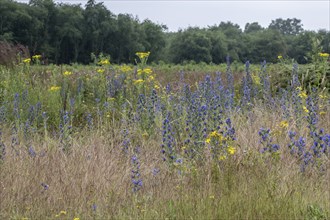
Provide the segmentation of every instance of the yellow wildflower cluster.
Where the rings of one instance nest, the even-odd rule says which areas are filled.
[[[205,141],[205,143],[210,144],[212,140],[216,139],[217,140],[219,141],[220,145],[222,145],[227,142],[228,144],[229,139],[225,137],[220,133],[216,131],[212,131],[207,137]],[[230,145],[229,144],[226,148],[226,152],[230,155],[231,155],[235,154],[236,150],[236,148]],[[223,160],[226,159],[226,155],[221,155],[220,157],[219,155],[219,160]]]
[[[306,106],[301,107],[303,108],[304,112],[309,113],[309,111]]]
[[[284,121],[281,121],[279,126],[281,127],[279,128],[288,128],[289,124],[290,123],[286,120],[282,120]]]
[[[283,57],[284,56],[280,55],[279,54],[278,59],[282,59]]]
[[[298,96],[303,99],[306,99],[308,96],[305,91],[302,90],[302,87],[298,87],[295,89],[299,91],[299,92]],[[301,107],[303,108],[304,112],[309,113],[309,111],[306,106]]]
[[[57,86],[53,86],[48,90],[51,91],[57,91],[61,89],[61,87]]]
[[[131,67],[127,65],[124,65],[120,67],[120,71],[125,73],[133,71],[132,70],[132,68]]]
[[[148,68],[142,68],[144,69],[139,69],[137,70],[137,74],[138,78],[143,80],[147,82],[151,82],[155,81],[155,75],[154,77],[152,69]]]
[[[324,111],[320,111],[319,115],[321,115],[321,116],[326,114],[326,112]]]
[[[321,99],[326,99],[328,97],[325,95],[320,94],[319,97]]]
[[[142,79],[138,79],[134,81],[134,84],[140,84],[144,82],[144,80]]]
[[[137,74],[139,76],[144,74],[149,75],[153,72],[152,71],[150,68],[146,68],[144,69],[138,69]]]
[[[258,85],[262,84],[260,82],[260,77],[256,74],[252,74],[252,78],[253,82],[257,85]]]
[[[219,160],[221,161],[226,159],[227,157],[225,155],[221,155],[220,157],[219,155]]]
[[[109,65],[110,63],[111,62],[107,59],[102,59],[97,63],[100,65]]]
[[[216,132],[218,131],[213,131],[208,135],[211,137],[220,137],[221,139],[222,135],[223,134]]]
[[[328,106],[324,103],[328,102],[327,97],[328,99],[328,96],[324,94],[319,94],[320,102],[319,107],[319,111],[320,109],[319,115],[326,115],[327,110],[326,106]]]
[[[72,72],[70,71],[66,71],[62,74],[65,76],[73,75],[72,74]]]
[[[150,52],[137,52],[136,55],[141,59],[147,58],[150,54]]]
[[[29,58],[25,59],[24,58],[23,63],[29,64],[31,61],[31,59]]]
[[[225,140],[225,139],[222,134],[217,132],[218,131],[212,131],[207,137],[205,141],[208,145],[209,144],[211,143],[211,139],[214,138],[218,138],[218,139],[220,142],[224,140]]]
[[[97,73],[104,73],[106,71],[103,69],[99,68],[98,70],[97,68]]]
[[[319,56],[322,57],[329,57],[329,54],[327,53],[319,53]]]
[[[41,59],[42,56],[40,55],[35,55],[31,57],[33,58],[32,59],[38,60]]]
[[[304,99],[306,99],[308,97],[306,93],[303,91],[302,91],[297,95],[300,97]]]
[[[236,151],[236,149],[232,146],[228,146],[227,148],[227,152],[231,155],[233,155]]]
[[[56,218],[67,214],[67,212],[65,211],[60,211],[60,213],[55,215]]]
[[[301,87],[299,87],[295,88],[299,91],[300,91],[298,95],[300,98],[306,99],[308,97],[305,91],[303,91]]]

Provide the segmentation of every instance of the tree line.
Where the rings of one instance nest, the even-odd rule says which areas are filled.
[[[28,47],[31,54],[40,54],[52,63],[80,63],[87,64],[91,62],[91,54],[101,54],[110,55],[112,63],[134,63],[136,51],[150,51],[150,61],[172,63],[181,63],[189,61],[220,64],[224,62],[228,54],[233,60],[242,61],[259,62],[265,59],[269,62],[276,62],[278,55],[295,59],[299,63],[307,63],[312,61],[313,54],[320,52],[330,53],[330,34],[329,30],[310,31],[304,30],[300,19],[292,18],[285,19],[279,18],[270,22],[268,27],[264,28],[256,22],[246,24],[243,30],[236,24],[229,21],[205,28],[192,27],[174,32],[168,32],[166,25],[157,24],[148,19],[141,21],[136,17],[129,14],[120,14],[116,15],[106,8],[103,3],[89,0],[84,7],[78,4],[57,4],[52,0],[31,0],[28,4],[16,2],[12,0],[0,0],[0,41],[23,44]]]

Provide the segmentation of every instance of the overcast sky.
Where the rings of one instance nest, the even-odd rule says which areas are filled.
[[[170,0],[165,1],[161,0],[154,1],[150,0],[140,1],[142,0],[96,0],[96,2],[104,2],[104,4],[113,14],[126,13],[131,14],[138,17],[141,21],[148,18],[156,23],[166,25],[170,31],[176,31],[180,28],[184,29],[190,26],[206,27],[218,24],[222,21],[230,21],[239,25],[243,31],[246,23],[258,22],[261,26],[266,27],[277,18],[296,18],[301,19],[304,30],[316,30],[323,29],[330,30],[330,0],[309,1],[307,0],[301,1],[297,0],[283,1],[278,0],[274,1],[260,1],[236,0],[226,1],[220,0],[206,1],[186,0],[182,1]],[[56,0],[56,2],[75,3],[81,3],[83,7],[87,1],[75,0]],[[19,0],[25,2],[29,0]]]

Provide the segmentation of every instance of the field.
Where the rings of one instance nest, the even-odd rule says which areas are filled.
[[[96,57],[94,63],[88,66],[76,65],[40,65],[40,55],[26,60],[12,68],[0,67],[0,219],[236,219],[330,219],[330,136],[329,55],[320,53],[313,64],[298,66],[286,60],[273,64],[230,63],[217,65],[187,63],[187,65],[147,64],[149,53],[136,53],[137,65],[112,65],[107,57]]]

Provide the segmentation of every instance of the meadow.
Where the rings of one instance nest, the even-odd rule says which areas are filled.
[[[40,65],[40,56],[36,55],[17,64],[13,68],[0,67],[0,219],[230,219],[330,219],[330,214],[330,133],[329,54],[319,53],[312,64],[298,65],[279,56],[280,63],[274,64],[231,63],[229,57],[226,64],[216,65],[188,63],[184,65],[148,64],[149,53],[137,52],[135,65],[113,65],[108,57],[100,56],[94,58],[94,63],[88,66],[78,65]]]

